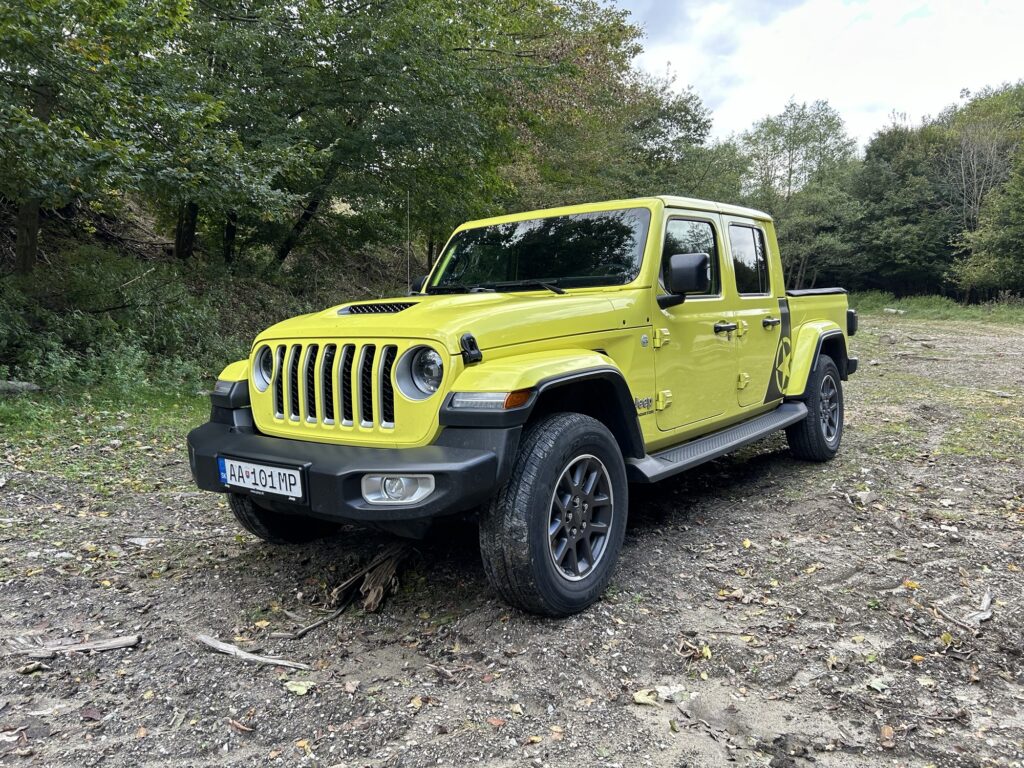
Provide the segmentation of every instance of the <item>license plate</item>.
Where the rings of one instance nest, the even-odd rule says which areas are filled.
[[[269,494],[283,497],[293,501],[300,500],[303,495],[301,472],[297,470],[242,461],[224,457],[218,457],[220,480],[224,486],[243,488],[257,495]]]

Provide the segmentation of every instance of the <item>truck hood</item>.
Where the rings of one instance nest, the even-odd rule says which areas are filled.
[[[441,344],[452,354],[458,353],[461,335],[472,333],[483,350],[557,337],[597,332],[623,327],[623,311],[629,302],[619,298],[614,302],[606,295],[582,294],[497,293],[439,295],[417,295],[399,299],[356,302],[289,319],[272,326],[259,335],[257,341],[309,338],[348,338],[431,339]]]

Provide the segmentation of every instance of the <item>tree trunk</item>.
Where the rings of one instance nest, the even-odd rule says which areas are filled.
[[[190,200],[179,207],[175,233],[174,250],[175,256],[180,259],[187,259],[193,256],[195,248],[198,213],[198,205]]]
[[[427,272],[429,273],[433,267],[434,259],[435,242],[433,233],[431,232],[428,238],[427,249]]]
[[[297,243],[305,229],[314,218],[322,202],[325,189],[324,184],[309,198],[300,217],[293,225],[277,251],[277,258],[279,262],[285,261]]]
[[[16,218],[16,241],[15,245],[16,263],[16,271],[20,274],[30,274],[33,270],[38,258],[38,237],[40,226],[40,216],[41,198],[35,197],[20,200]],[[33,108],[33,115],[43,123],[48,123],[55,102],[55,92],[52,87],[46,84],[40,84],[35,88]]]
[[[36,264],[38,249],[38,235],[40,223],[39,213],[40,209],[40,200],[36,198],[24,201],[19,205],[16,218],[16,243],[15,248],[17,273],[24,275],[31,274]]]
[[[231,264],[233,261],[235,244],[237,232],[237,212],[233,210],[227,213],[224,231],[222,252],[224,264]]]
[[[304,231],[316,216],[318,210],[327,194],[329,188],[336,178],[341,169],[341,159],[336,153],[324,169],[324,173],[320,182],[311,193],[302,213],[293,225],[279,247],[276,255],[279,263],[285,261],[299,240]],[[350,127],[355,123],[351,120],[347,122]]]

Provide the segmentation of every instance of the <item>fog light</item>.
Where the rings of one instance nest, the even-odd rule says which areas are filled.
[[[382,488],[385,496],[392,500],[399,501],[403,501],[410,495],[409,485],[404,477],[385,477],[382,482]]]
[[[414,504],[428,497],[435,489],[434,477],[428,474],[406,475],[391,475],[370,474],[362,476],[361,489],[364,500],[371,504]]]

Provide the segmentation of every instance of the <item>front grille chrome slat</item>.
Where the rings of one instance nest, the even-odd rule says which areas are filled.
[[[376,345],[368,344],[362,348],[359,365],[359,397],[360,425],[365,428],[373,427],[374,423],[373,397],[374,393],[373,380],[373,363],[376,352]]]
[[[304,409],[306,421],[310,423],[316,423],[318,414],[317,405],[316,379],[317,361],[319,350],[318,345],[313,344],[306,347],[303,369],[303,379]]]
[[[285,343],[274,346],[274,371],[268,396],[274,419],[280,422],[304,422],[302,429],[321,427],[348,430],[394,430],[396,414],[394,371],[399,355],[399,345],[369,343]]]
[[[290,350],[288,376],[286,386],[289,396],[289,418],[294,421],[298,421],[300,408],[299,397],[299,374],[301,351],[301,345],[293,345]]]

